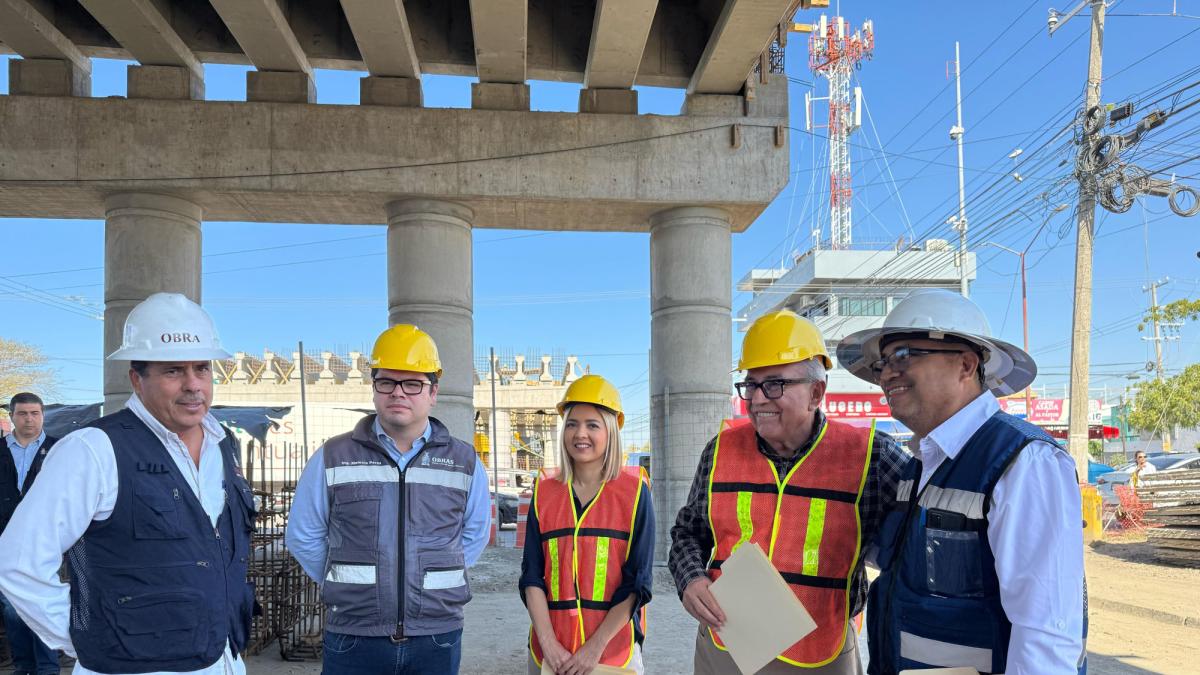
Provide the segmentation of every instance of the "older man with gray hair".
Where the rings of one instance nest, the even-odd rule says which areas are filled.
[[[759,673],[861,674],[857,643],[851,619],[865,606],[866,584],[861,550],[894,502],[900,476],[911,458],[890,437],[871,428],[859,428],[826,419],[819,408],[826,389],[826,370],[832,366],[822,335],[812,322],[786,309],[762,316],[747,330],[738,367],[746,376],[735,388],[748,405],[749,424],[730,423],[704,448],[689,496],[673,528],[669,564],[686,610],[701,623],[695,649],[694,672],[712,675],[738,672],[719,635],[725,616],[709,588],[734,549],[747,541],[759,545],[818,625],[815,631],[800,638]]]

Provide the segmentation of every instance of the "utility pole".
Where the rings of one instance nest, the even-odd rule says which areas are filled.
[[[1092,297],[1092,263],[1096,201],[1096,186],[1092,175],[1079,173],[1080,199],[1078,211],[1075,290],[1072,337],[1068,449],[1081,475],[1086,475],[1088,452],[1088,399]],[[1061,21],[1053,10],[1050,15],[1050,34],[1090,3],[1092,16],[1087,82],[1082,119],[1086,121],[1088,113],[1099,106],[1102,66],[1102,54],[1105,11],[1105,0],[1084,0]],[[1098,128],[1089,131],[1086,123],[1080,153],[1092,153],[1092,144],[1098,139]]]
[[[958,193],[959,207],[957,219],[955,226],[959,233],[960,243],[959,259],[960,279],[960,294],[965,298],[969,298],[969,293],[967,277],[967,221],[965,211],[965,199],[963,137],[965,130],[963,126],[962,109],[959,44],[956,40],[955,47],[955,72],[957,123],[950,131],[950,136],[957,142],[958,170]]]
[[[1154,344],[1156,359],[1155,363],[1156,379],[1161,382],[1163,378],[1163,365],[1162,344],[1163,338],[1160,331],[1160,322],[1156,315],[1153,321],[1153,338],[1141,338],[1145,340],[1152,340]],[[1143,287],[1143,291],[1148,291],[1151,296],[1151,312],[1154,313],[1158,306],[1157,295],[1157,288],[1169,282],[1169,278],[1165,278]],[[1170,427],[1164,424],[1161,431],[1163,452],[1172,452],[1171,433]]]

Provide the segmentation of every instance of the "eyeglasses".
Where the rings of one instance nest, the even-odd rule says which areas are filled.
[[[885,367],[891,367],[893,371],[901,372],[910,367],[912,358],[939,353],[946,353],[959,354],[966,353],[962,350],[946,349],[926,349],[907,347],[902,347],[897,349],[890,355],[879,359],[869,364],[869,368],[876,376],[880,375]]]
[[[747,381],[739,382],[734,385],[740,398],[747,401],[752,400],[756,389],[761,389],[765,397],[771,400],[778,399],[782,396],[787,385],[809,383],[814,380],[808,379],[769,379],[761,382]]]
[[[404,394],[412,396],[420,394],[426,385],[433,387],[432,383],[428,381],[408,379],[410,380],[396,380],[385,378],[378,378],[373,380],[373,387],[375,391],[381,394],[392,394],[398,385]]]

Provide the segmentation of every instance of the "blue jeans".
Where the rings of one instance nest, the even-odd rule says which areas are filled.
[[[323,675],[457,675],[460,666],[462,629],[445,633],[426,636],[411,637],[400,643],[394,643],[389,637],[365,637],[342,634],[325,631],[323,645]]]
[[[3,605],[3,615],[7,637],[13,657],[13,675],[57,675],[60,670],[58,655],[56,651],[48,648],[25,624],[4,596],[0,593],[0,605]]]

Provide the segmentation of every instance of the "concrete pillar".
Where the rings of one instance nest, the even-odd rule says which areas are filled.
[[[201,228],[202,210],[198,205],[177,197],[147,193],[118,193],[106,197],[105,246],[105,279],[104,357],[118,349],[122,342],[125,318],[134,306],[155,292],[178,292],[198,303],[201,299]],[[132,390],[128,376],[129,362],[105,360],[103,382],[105,414],[115,412],[123,407]]]
[[[411,199],[388,203],[388,278],[389,324],[410,323],[429,333],[437,344],[444,373],[440,383],[438,399],[433,415],[447,425],[452,435],[471,444],[474,430],[473,382],[472,222],[474,215],[471,209],[453,202],[422,199]]]
[[[493,454],[496,462],[495,466],[501,469],[513,469],[516,465],[512,431],[511,414],[508,409],[498,409],[496,413],[496,448]]]
[[[653,489],[656,507],[664,526],[658,529],[656,547],[659,560],[667,560],[670,525],[684,503],[704,445],[717,433],[720,423],[730,412],[732,344],[731,311],[731,235],[729,215],[718,209],[702,207],[681,207],[655,214],[650,221],[651,300],[651,359],[650,368]]]

